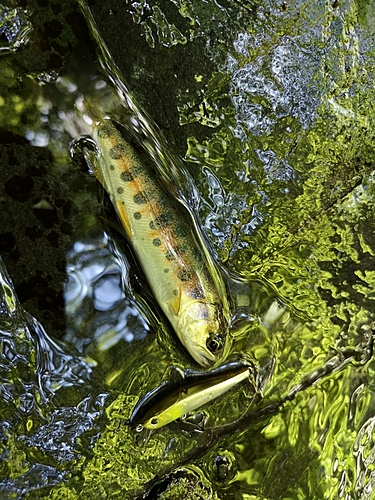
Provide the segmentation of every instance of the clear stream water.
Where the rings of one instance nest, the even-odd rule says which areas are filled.
[[[107,2],[54,3],[25,1],[0,6],[0,378],[0,497],[6,499],[146,498],[229,499],[374,499],[374,451],[375,403],[373,345],[375,306],[374,169],[375,69],[375,1],[285,2],[171,0]],[[79,111],[82,99],[90,95],[129,132],[163,177],[175,186],[176,195],[192,210],[207,245],[227,280],[234,321],[228,360],[247,355],[261,371],[274,359],[275,369],[265,377],[262,398],[254,402],[246,383],[196,412],[190,419],[164,428],[143,444],[125,424],[140,396],[170,377],[170,365],[198,369],[173,337],[124,238],[112,227],[113,212],[109,202],[84,161],[81,144],[90,145],[89,130]]]

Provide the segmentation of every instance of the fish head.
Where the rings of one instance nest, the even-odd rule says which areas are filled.
[[[194,360],[202,366],[209,366],[217,362],[223,353],[225,341],[225,322],[219,305],[198,301],[194,301],[189,304],[181,315],[180,328],[182,342]]]

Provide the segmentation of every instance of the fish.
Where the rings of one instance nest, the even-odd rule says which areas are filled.
[[[172,375],[170,379],[148,393],[138,401],[127,424],[134,430],[140,432],[144,429],[156,430],[167,425],[181,417],[197,409],[221,396],[245,380],[250,380],[256,392],[256,384],[255,367],[251,362],[232,361],[217,368],[203,372],[188,370],[183,371],[172,366]]]
[[[139,262],[155,298],[187,352],[200,365],[206,367],[211,366],[220,360],[225,350],[229,314],[225,283],[213,260],[208,257],[197,231],[193,217],[185,206],[178,200],[155,174],[155,169],[150,159],[142,161],[131,143],[124,138],[124,134],[110,117],[92,109],[92,103],[88,107],[88,114],[92,121],[91,134],[98,150],[95,161],[91,162],[93,172],[108,194],[120,220],[128,240]]]

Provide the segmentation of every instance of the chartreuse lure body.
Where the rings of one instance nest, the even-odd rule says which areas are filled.
[[[109,195],[130,243],[134,250],[156,299],[188,353],[202,366],[207,366],[220,360],[224,346],[228,321],[228,310],[226,299],[225,286],[219,273],[209,260],[196,231],[194,221],[184,206],[172,196],[156,178],[155,171],[147,162],[141,162],[134,149],[124,138],[112,120],[103,116],[93,118],[92,134],[99,150],[99,154],[94,166],[94,173]]]
[[[232,362],[218,368],[202,373],[186,370],[167,382],[163,382],[160,386],[146,394],[136,405],[129,421],[129,425],[138,431],[144,429],[158,429],[170,423],[186,414],[195,410],[224,394],[245,380],[250,380],[255,390],[256,384],[254,365],[242,362]],[[176,367],[174,373],[178,373]]]

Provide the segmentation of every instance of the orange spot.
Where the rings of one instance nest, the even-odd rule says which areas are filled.
[[[131,158],[127,157],[123,157],[121,161],[121,166],[124,171],[128,171],[131,167],[133,163]]]
[[[116,203],[117,207],[117,212],[119,216],[121,222],[125,230],[127,236],[130,241],[132,240],[132,232],[131,227],[127,213],[123,204],[119,199]]]

